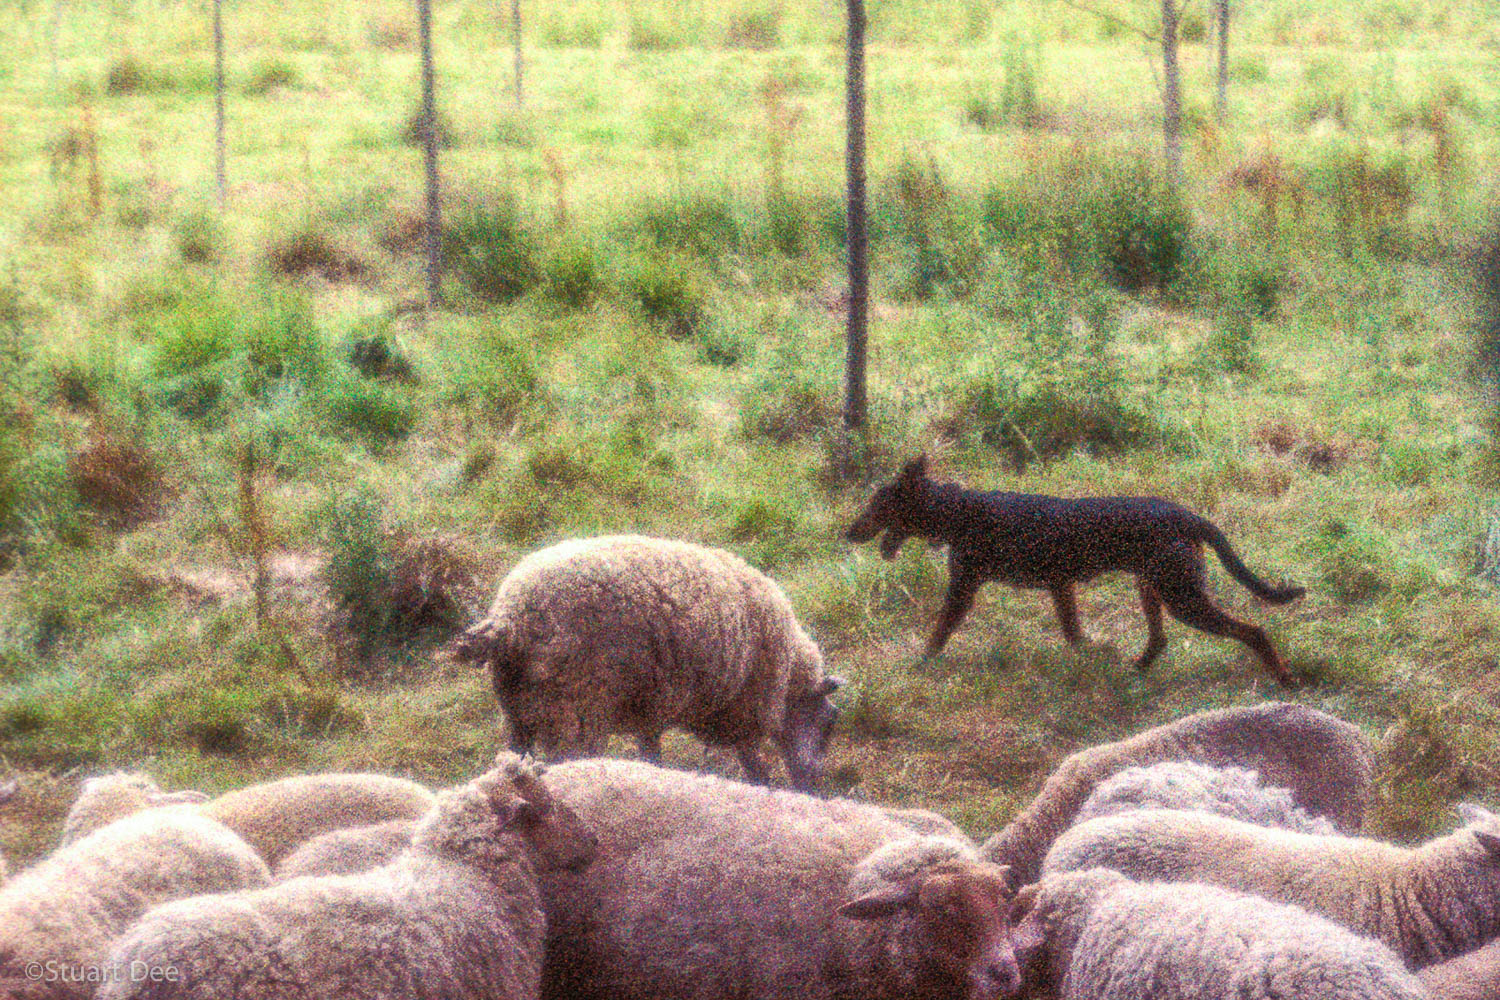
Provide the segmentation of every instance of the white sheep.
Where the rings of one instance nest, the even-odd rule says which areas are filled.
[[[529,1000],[538,994],[545,924],[537,882],[539,869],[587,864],[595,840],[565,805],[554,805],[543,780],[521,761],[510,757],[467,786],[443,792],[418,825],[411,846],[391,864],[362,875],[299,878],[253,892],[199,897],[153,910],[118,940],[108,963],[115,969],[176,969],[177,982],[150,984],[123,977],[100,990],[97,1000],[265,1000],[378,997],[384,1000]]]
[[[1487,945],[1442,963],[1421,970],[1418,977],[1430,995],[1431,1000],[1495,1000],[1500,997],[1500,938]]]
[[[1237,766],[1255,770],[1266,784],[1289,788],[1296,804],[1313,815],[1329,817],[1341,832],[1358,832],[1371,794],[1375,758],[1369,741],[1356,726],[1320,711],[1293,703],[1269,703],[1197,713],[1116,742],[1083,749],[1066,758],[1044,783],[1032,803],[979,849],[983,859],[1010,866],[1018,885],[1034,881],[1051,842],[1070,826],[1079,808],[1098,784],[1127,767],[1171,760],[1185,760],[1216,766]]]
[[[663,731],[681,726],[709,744],[734,747],[749,779],[764,783],[769,775],[760,748],[769,739],[780,749],[794,786],[811,791],[821,778],[822,759],[838,712],[827,696],[842,682],[824,674],[821,653],[798,622],[789,601],[776,583],[728,551],[634,535],[569,540],[527,556],[504,578],[486,618],[466,631],[451,647],[456,660],[486,664],[508,723],[512,748],[525,753],[538,743],[555,757],[596,756],[611,732],[633,733],[646,760],[657,761]]]
[[[268,867],[250,846],[219,823],[205,817],[171,811],[143,813],[120,820],[45,859],[0,887],[0,982],[7,981],[14,992],[0,991],[9,1000],[64,1000],[92,997],[112,941],[140,916],[156,905],[200,894],[253,888],[270,884]]]
[[[1288,789],[1263,785],[1255,771],[1233,767],[1216,767],[1183,761],[1174,761],[1125,769],[1098,785],[1076,814],[1074,825],[1099,817],[1148,808],[1178,809],[1208,812],[1252,823],[1303,832],[1335,835],[1338,831],[1326,817],[1315,817],[1295,805]]]
[[[1209,886],[1133,882],[1116,872],[1094,869],[1048,876],[1019,894],[1016,910],[1027,914],[1016,929],[1014,941],[1031,990],[1067,1000],[1427,1000],[1422,987],[1390,949],[1297,908]]]
[[[19,789],[19,782],[15,778],[0,786],[0,805],[3,805],[15,797]],[[0,854],[0,885],[3,885],[9,876],[9,869],[7,861],[3,854]]]
[[[175,805],[219,821],[249,842],[271,866],[312,837],[329,831],[395,820],[413,820],[425,814],[435,801],[431,792],[413,781],[380,774],[339,773],[300,775],[249,786],[209,800],[201,792],[164,792],[147,776],[130,773],[120,773],[87,780],[64,821],[63,845],[120,817],[145,809]]]
[[[877,807],[763,788],[712,776],[677,773],[635,762],[588,759],[551,768],[553,794],[576,809],[600,836],[600,855],[588,870],[545,877],[549,940],[543,995],[558,1000],[669,998],[673,1000],[887,998],[963,997],[988,1000],[1012,995],[1019,981],[1009,942],[1008,893],[1003,868],[975,861],[973,845],[960,835],[924,838]]]
[[[1412,849],[1363,838],[1307,834],[1255,825],[1201,812],[1146,810],[1095,819],[1071,829],[1058,839],[1044,862],[1045,873],[1106,867],[1141,880],[1211,884],[1302,907],[1392,947],[1412,969],[1449,959],[1500,934],[1500,817],[1475,809],[1476,823]]]
[[[300,876],[349,875],[363,873],[387,864],[401,854],[410,844],[416,823],[406,820],[394,820],[378,824],[342,830],[334,830],[309,840],[279,862],[274,871],[276,882]]]

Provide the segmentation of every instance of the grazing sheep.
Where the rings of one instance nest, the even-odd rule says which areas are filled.
[[[1328,816],[1341,831],[1356,832],[1362,824],[1371,789],[1375,763],[1370,743],[1357,727],[1317,710],[1290,703],[1269,703],[1193,714],[1117,742],[1080,750],[1065,759],[1044,784],[1033,802],[1004,829],[980,847],[981,858],[1012,866],[1012,877],[1023,885],[1036,880],[1042,860],[1055,838],[1070,826],[1077,811],[1098,784],[1126,767],[1170,760],[1187,760],[1215,766],[1237,766],[1255,769],[1265,783],[1289,789],[1297,805],[1315,815]]]
[[[1093,870],[1048,876],[1019,895],[1016,911],[1028,911],[1013,938],[1029,985],[1064,1000],[1426,1000],[1423,988],[1389,949],[1297,908],[1209,886],[1132,882],[1116,872]]]
[[[410,845],[416,824],[407,820],[394,820],[383,823],[343,830],[334,830],[309,840],[283,859],[275,868],[275,878],[277,882],[300,876],[342,875],[359,874],[383,866],[396,858]]]
[[[299,878],[257,891],[195,898],[153,910],[118,941],[110,957],[110,967],[176,969],[177,982],[111,982],[100,991],[98,1000],[266,1000],[376,997],[389,1000],[526,1000],[537,997],[545,929],[537,882],[539,868],[586,865],[594,850],[594,838],[565,805],[555,805],[542,779],[528,766],[508,755],[496,768],[461,788],[443,792],[417,826],[410,848],[388,866],[361,875]]]
[[[827,696],[843,682],[824,674],[821,653],[797,621],[789,601],[776,583],[731,553],[687,543],[636,536],[613,536],[567,541],[527,556],[504,579],[486,618],[466,631],[452,646],[455,659],[489,666],[496,695],[507,717],[512,749],[528,752],[538,742],[553,756],[597,756],[610,733],[634,733],[644,759],[659,760],[661,735],[670,727],[683,727],[711,745],[734,747],[749,779],[764,784],[769,776],[760,748],[768,738],[779,747],[794,787],[811,791],[821,779],[822,759],[838,712]]]
[[[64,1000],[92,997],[99,981],[89,976],[102,968],[112,941],[152,906],[200,894],[267,886],[271,876],[264,862],[249,845],[218,822],[190,813],[163,811],[128,816],[60,851],[0,886],[0,985],[5,1000]]]
[[[170,803],[196,803],[190,809],[221,822],[249,842],[271,866],[306,841],[325,832],[393,820],[413,820],[427,813],[434,801],[432,793],[414,782],[384,775],[335,773],[294,776],[233,791],[209,801],[197,792],[162,793],[152,780],[142,775],[118,774],[89,780],[64,823],[63,845],[122,815]]]
[[[1446,960],[1500,935],[1500,817],[1484,812],[1479,822],[1415,848],[1403,848],[1370,839],[1298,833],[1259,826],[1201,812],[1146,810],[1091,820],[1060,836],[1045,860],[1044,873],[1105,867],[1142,880],[1203,883],[1258,895],[1270,900],[1297,905],[1392,947],[1414,969]]]
[[[1489,944],[1450,960],[1421,970],[1418,977],[1430,995],[1431,1000],[1497,1000],[1500,996],[1500,938]]]
[[[712,776],[674,772],[633,761],[587,760],[557,765],[548,772],[554,795],[573,806],[600,836],[600,854],[589,870],[544,878],[550,930],[543,995],[558,1000],[695,1000],[870,997],[957,997],[988,1000],[1013,994],[1018,976],[1009,950],[1008,898],[1003,869],[975,861],[973,845],[955,829],[945,837],[916,837],[909,823],[874,806],[763,788]]]
[[[1257,772],[1235,767],[1220,768],[1183,761],[1168,761],[1148,766],[1127,768],[1099,785],[1080,808],[1074,820],[1074,826],[1093,818],[1149,808],[1176,809],[1207,812],[1265,826],[1272,826],[1301,832],[1333,835],[1339,832],[1327,818],[1313,816],[1294,804],[1289,789],[1261,785]]]

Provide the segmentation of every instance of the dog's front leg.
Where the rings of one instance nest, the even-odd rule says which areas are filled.
[[[970,608],[981,581],[978,576],[970,573],[960,572],[955,569],[951,574],[944,605],[936,627],[927,645],[926,656],[932,658],[940,654],[952,633],[963,620]]]

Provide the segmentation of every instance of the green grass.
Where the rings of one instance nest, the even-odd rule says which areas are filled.
[[[1043,595],[990,587],[938,663],[916,660],[945,583],[941,559],[915,541],[892,564],[837,538],[872,486],[836,475],[842,355],[842,26],[822,8],[775,3],[528,4],[526,107],[512,107],[508,38],[491,5],[458,0],[437,9],[440,109],[455,144],[443,151],[447,308],[423,318],[421,153],[401,140],[418,92],[407,4],[280,6],[254,0],[230,12],[228,204],[215,206],[207,18],[157,3],[64,9],[54,80],[45,5],[16,5],[1,22],[0,120],[20,122],[0,146],[0,472],[0,742],[5,764],[51,790],[70,769],[149,765],[170,781],[213,789],[306,768],[383,768],[443,783],[477,771],[501,732],[484,680],[434,659],[437,645],[526,551],[569,536],[635,530],[730,547],[777,576],[850,690],[830,770],[848,795],[941,809],[980,835],[999,827],[1064,753],[1194,710],[1266,697],[1267,682],[1245,650],[1168,623],[1169,649],[1147,677],[1129,668],[1145,637],[1130,581],[1107,577],[1080,599],[1092,646],[1069,654]],[[944,474],[978,487],[1067,494],[1140,493],[1172,497],[1214,518],[1254,568],[1310,587],[1301,605],[1260,608],[1216,568],[1213,588],[1231,611],[1265,623],[1295,669],[1317,682],[1300,699],[1353,718],[1385,743],[1377,832],[1412,839],[1451,825],[1451,800],[1494,797],[1500,778],[1500,603],[1478,568],[1497,505],[1494,418],[1469,369],[1477,303],[1465,261],[1490,212],[1484,181],[1500,164],[1500,31],[1484,3],[1371,2],[1324,12],[1285,0],[1248,5],[1237,19],[1227,127],[1210,125],[1211,46],[1186,44],[1186,185],[1175,195],[1160,180],[1154,71],[1131,36],[1059,5],[873,3],[869,60],[873,280],[869,433],[857,455],[868,480],[925,447]],[[112,472],[99,440],[126,442],[161,478],[150,519],[127,527],[90,504]],[[46,844],[33,827],[0,812],[0,846],[24,860]],[[736,773],[731,756],[673,739],[668,761]],[[249,506],[236,456],[249,441],[263,451]],[[1284,183],[1275,204],[1243,178],[1271,163]],[[269,600],[255,614],[255,547],[270,554]],[[67,797],[55,788],[37,822],[54,822]],[[1144,6],[1108,8],[1150,30]],[[87,148],[98,146],[98,215]]]

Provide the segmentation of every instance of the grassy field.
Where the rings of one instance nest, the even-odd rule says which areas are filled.
[[[562,537],[629,530],[684,537],[734,549],[780,580],[848,687],[831,770],[841,793],[943,810],[978,836],[999,828],[1063,754],[1198,709],[1277,696],[1245,649],[1170,623],[1168,654],[1143,678],[1130,668],[1145,632],[1129,579],[1104,580],[1080,601],[1093,646],[1068,653],[1043,595],[990,587],[940,662],[917,661],[945,579],[938,556],[914,543],[891,565],[837,537],[877,482],[918,449],[968,485],[1063,494],[1163,494],[1214,518],[1262,575],[1306,583],[1309,598],[1285,610],[1259,607],[1215,568],[1224,605],[1266,626],[1308,688],[1296,697],[1360,722],[1387,760],[1373,830],[1406,840],[1454,825],[1449,803],[1500,795],[1500,608],[1483,553],[1497,527],[1493,422],[1470,358],[1480,307],[1468,262],[1493,208],[1500,139],[1500,30],[1485,5],[1383,0],[1319,15],[1287,0],[1254,3],[1236,23],[1229,122],[1215,125],[1204,5],[1185,13],[1186,185],[1175,194],[1159,179],[1155,51],[1131,31],[1059,4],[872,2],[870,146],[875,266],[870,431],[852,478],[833,461],[842,353],[842,5],[527,3],[527,102],[512,106],[509,43],[495,4],[447,0],[436,11],[446,213],[447,309],[422,314],[419,152],[407,139],[416,102],[415,24],[406,4],[239,4],[229,7],[229,202],[214,203],[211,51],[202,5],[122,0],[95,9],[2,0],[0,123],[0,771],[29,775],[22,799],[0,815],[0,850],[22,860],[47,847],[79,773],[139,764],[166,783],[215,790],[299,770],[373,767],[443,784],[478,772],[500,741],[487,680],[434,658],[520,555]],[[731,756],[671,740],[670,762],[736,773]],[[1150,32],[1151,4],[1116,3],[1105,9]]]

